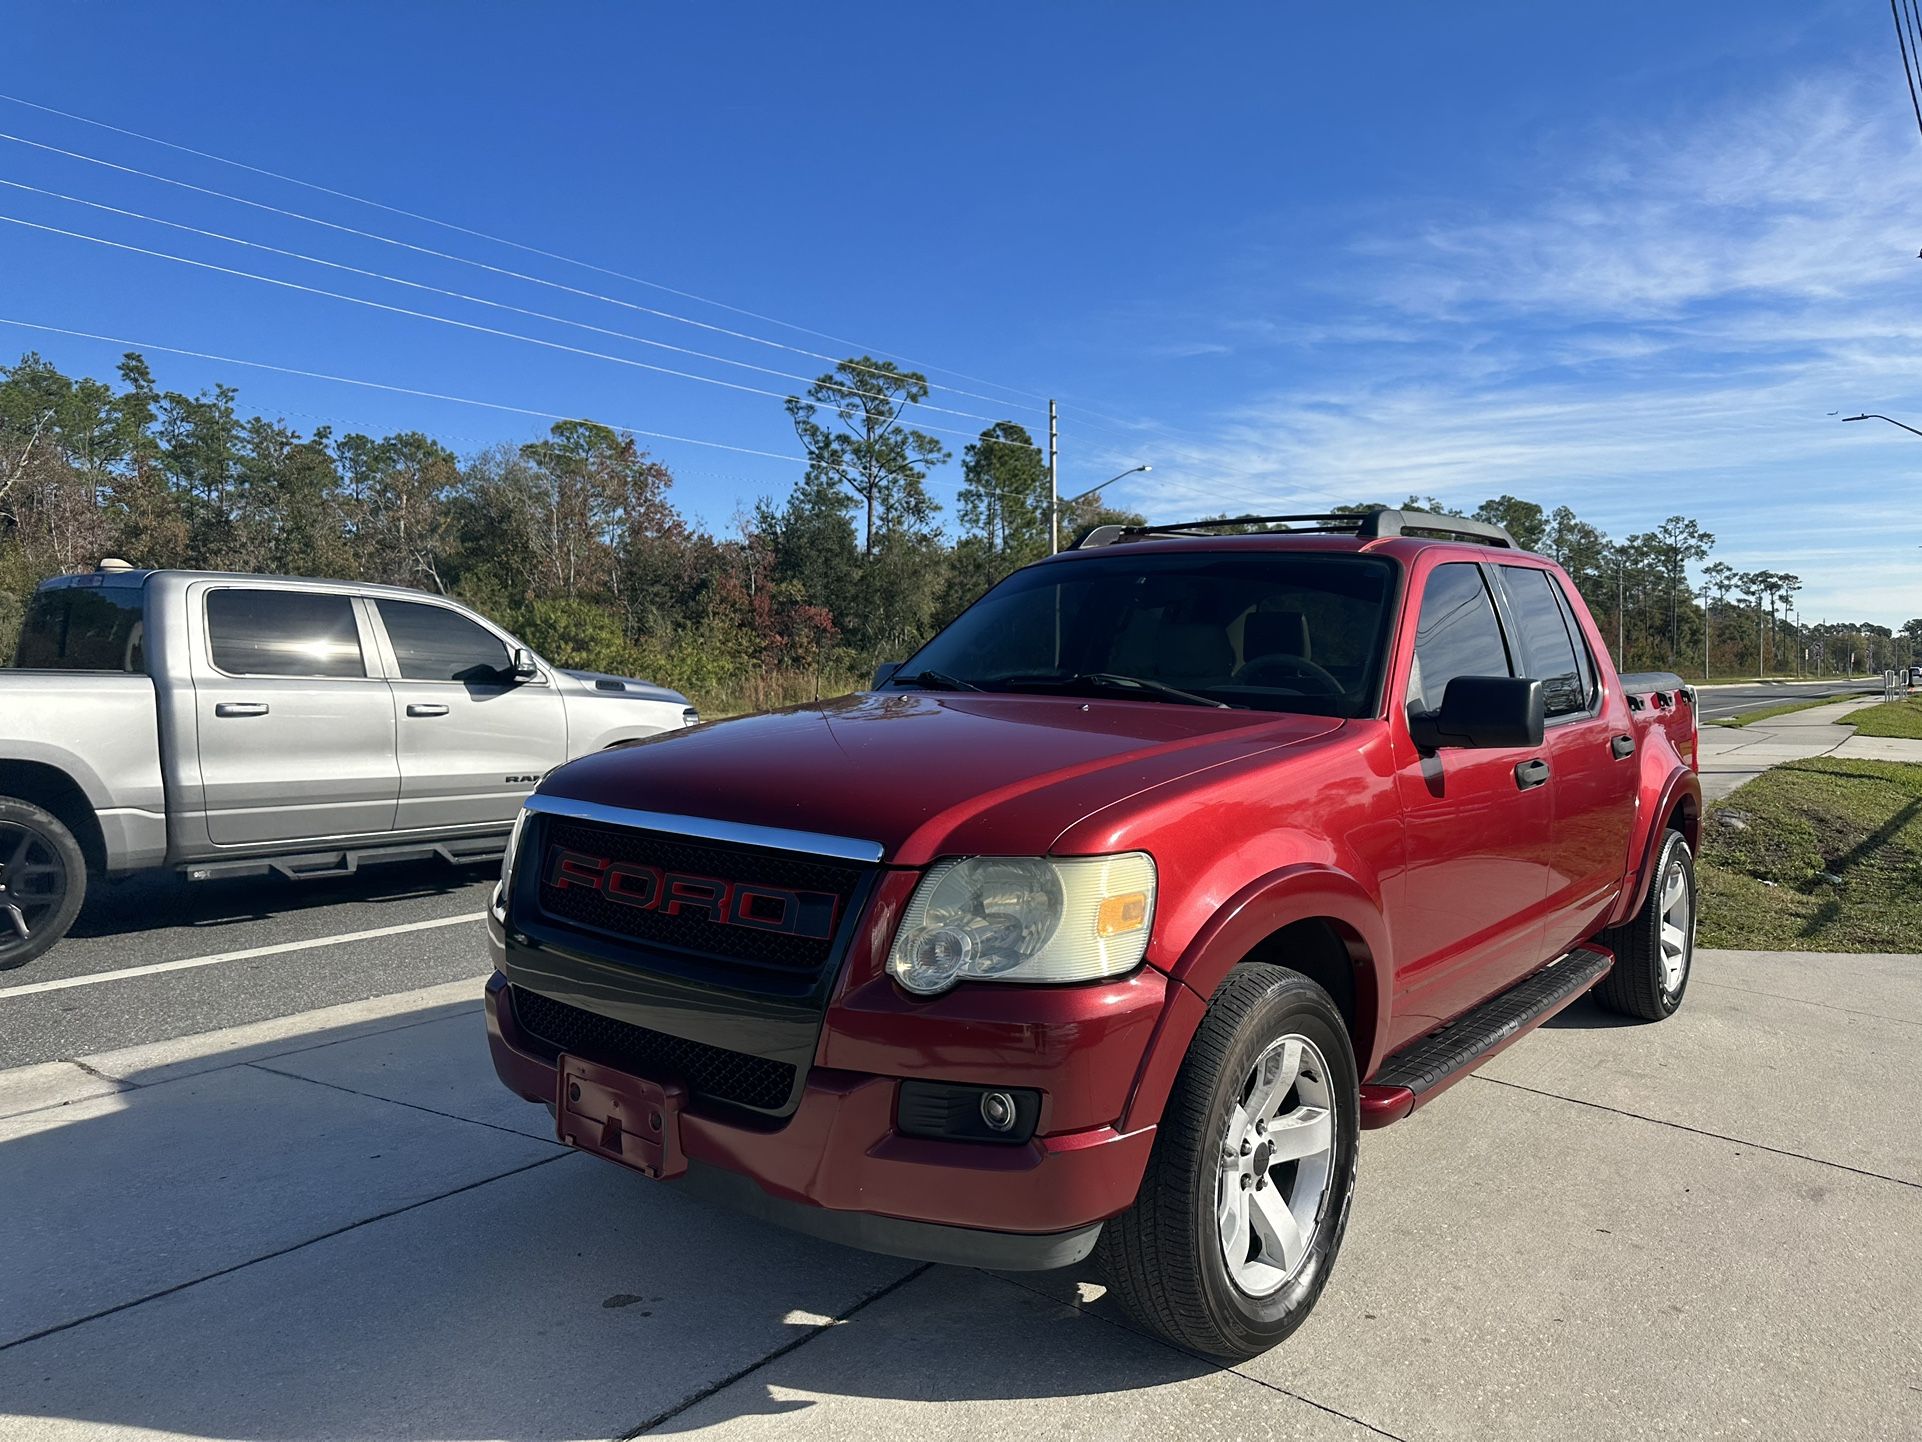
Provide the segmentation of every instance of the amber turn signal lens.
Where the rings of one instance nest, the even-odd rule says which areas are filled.
[[[1116,936],[1141,929],[1146,921],[1148,905],[1148,893],[1137,891],[1109,897],[1100,903],[1096,916],[1096,934],[1103,938]]]

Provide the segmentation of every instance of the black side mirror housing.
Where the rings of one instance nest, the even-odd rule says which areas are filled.
[[[1448,682],[1440,710],[1410,713],[1408,720],[1411,737],[1419,749],[1431,752],[1446,747],[1473,748],[1531,748],[1542,744],[1545,724],[1545,697],[1542,683],[1536,679],[1503,677],[1457,677]]]
[[[538,662],[533,652],[524,646],[518,646],[513,649],[510,670],[514,680],[532,680],[540,675]]]
[[[879,690],[889,682],[905,663],[901,661],[879,663],[875,669],[870,690]]]

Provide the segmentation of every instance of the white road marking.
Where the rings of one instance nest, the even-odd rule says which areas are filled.
[[[0,989],[0,999],[41,993],[120,980],[342,944],[479,921],[485,917],[484,911],[465,915],[413,922],[304,940],[274,944],[106,972],[61,978]]]

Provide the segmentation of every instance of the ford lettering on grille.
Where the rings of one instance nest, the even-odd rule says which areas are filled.
[[[562,890],[577,889],[592,890],[613,903],[666,916],[699,916],[711,923],[821,940],[832,937],[840,898],[830,893],[797,890],[668,870],[641,862],[616,860],[555,845],[549,849],[544,879],[547,886]]]

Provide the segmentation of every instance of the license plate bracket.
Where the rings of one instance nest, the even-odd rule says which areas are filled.
[[[563,1143],[630,1167],[654,1179],[670,1179],[686,1172],[687,1164],[681,1144],[680,1117],[687,1096],[684,1086],[641,1078],[578,1057],[564,1055],[558,1060],[557,1136]]]

